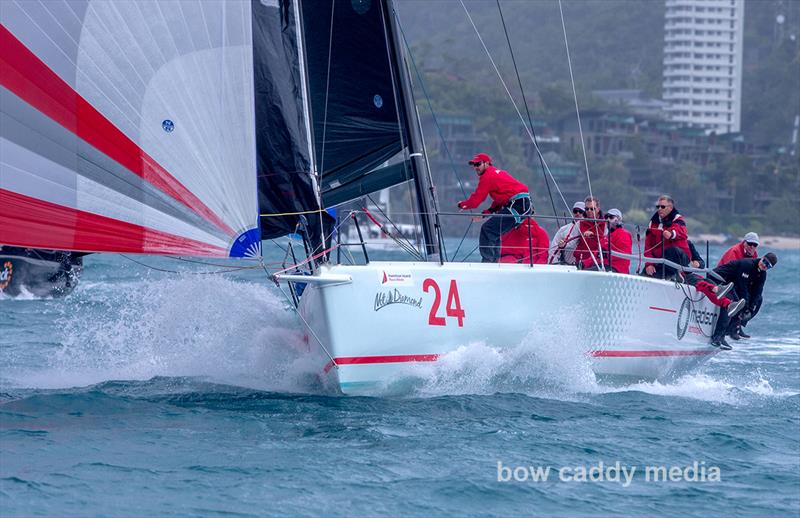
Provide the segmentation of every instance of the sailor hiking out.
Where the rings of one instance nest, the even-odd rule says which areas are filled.
[[[468,163],[472,166],[479,177],[479,182],[474,192],[465,200],[458,203],[459,210],[465,210],[477,208],[488,196],[492,198],[492,205],[482,213],[491,215],[482,225],[479,240],[479,246],[482,262],[499,262],[501,237],[521,225],[527,215],[531,214],[532,206],[528,187],[514,178],[508,173],[493,166],[491,157],[484,153],[478,153]]]

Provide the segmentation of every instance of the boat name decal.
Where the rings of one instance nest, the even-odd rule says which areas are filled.
[[[12,279],[13,271],[13,263],[10,261],[6,261],[3,266],[3,269],[0,273],[0,290],[4,290],[10,283]]]
[[[422,304],[422,296],[418,299],[403,294],[396,289],[388,291],[376,293],[374,305],[374,311],[377,311],[389,305],[396,304],[403,304],[418,308],[421,308]]]

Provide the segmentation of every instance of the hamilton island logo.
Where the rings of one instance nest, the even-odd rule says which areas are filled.
[[[175,126],[173,121],[169,119],[166,119],[162,121],[162,128],[165,132],[170,133],[174,131]]]
[[[7,261],[3,264],[3,268],[0,272],[0,291],[4,290],[10,283],[12,279],[13,273],[13,264],[11,261]]]
[[[374,311],[377,311],[389,305],[396,304],[403,304],[418,308],[422,308],[422,296],[418,299],[402,294],[396,287],[395,289],[388,291],[376,293],[374,305]]]
[[[691,303],[689,299],[685,298],[682,304],[678,313],[677,326],[677,336],[678,340],[682,340],[685,335],[688,328],[691,314]]]

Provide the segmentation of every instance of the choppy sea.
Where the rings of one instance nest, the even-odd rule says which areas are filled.
[[[522,343],[516,350],[499,349],[490,343],[467,344],[404,393],[374,397],[343,397],[323,392],[308,361],[297,352],[302,330],[285,300],[258,269],[215,273],[226,268],[161,258],[112,255],[87,257],[80,286],[67,299],[0,299],[0,512],[1,516],[193,516],[512,515],[571,515],[800,516],[800,251],[782,251],[778,266],[770,272],[761,313],[747,328],[754,338],[734,344],[734,350],[716,356],[700,371],[669,384],[647,383],[611,387],[595,381],[579,357],[564,365],[555,344]]]

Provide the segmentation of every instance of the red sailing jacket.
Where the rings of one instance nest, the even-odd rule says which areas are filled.
[[[691,260],[691,252],[688,243],[688,231],[683,217],[673,208],[672,212],[666,217],[664,221],[660,221],[657,212],[651,219],[650,225],[646,232],[644,257],[662,258],[662,240],[664,250],[674,247],[678,247],[685,253],[687,258]],[[662,235],[665,230],[670,231],[670,236],[666,238]]]
[[[580,235],[577,239],[578,243],[573,254],[576,260],[576,264],[581,264],[585,268],[593,266],[592,254],[596,255],[598,253],[599,245],[605,234],[606,221],[593,221],[581,220],[579,225]],[[589,231],[594,233],[590,238],[583,237],[584,232]],[[601,211],[596,217],[598,220],[604,218]],[[598,259],[598,266],[600,262]]]
[[[478,207],[485,200],[487,196],[491,196],[492,202],[488,212],[495,212],[499,210],[509,202],[510,198],[517,194],[529,192],[528,187],[515,179],[505,171],[500,170],[493,166],[489,166],[484,173],[480,175],[478,185],[473,193],[466,200],[459,202],[458,206],[463,209],[473,209]]]
[[[627,254],[632,254],[632,236],[624,227],[619,227],[610,231],[608,235],[603,238],[601,245],[604,252],[604,257],[605,265],[611,264],[613,271],[619,273],[630,274],[630,260],[616,257],[609,261],[608,254],[608,242],[610,237],[612,251]],[[584,264],[584,267],[589,267],[593,265],[589,257],[590,264]]]
[[[716,266],[718,267],[730,262],[734,260],[748,258],[759,258],[757,251],[753,251],[755,255],[751,256],[746,255],[744,249],[744,241],[743,241],[735,245],[734,245],[725,252],[720,260]]]
[[[546,230],[537,224],[533,218],[528,218],[519,226],[515,229],[504,234],[501,239],[501,255],[500,262],[507,263],[519,263],[528,264],[530,261],[530,250],[532,247],[533,253],[533,260],[534,264],[546,264],[548,255],[548,251],[550,242]],[[530,226],[531,246],[528,245],[528,223]]]

